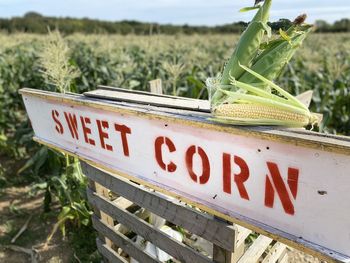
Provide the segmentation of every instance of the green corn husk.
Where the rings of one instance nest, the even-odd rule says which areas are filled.
[[[237,65],[240,63],[244,65],[249,66],[257,54],[258,50],[263,38],[265,32],[270,30],[267,24],[269,17],[269,13],[271,5],[272,0],[265,0],[264,4],[260,8],[251,22],[243,33],[230,59],[225,67],[222,75],[221,84],[226,85],[230,83],[229,77],[231,76],[237,79],[245,72]]]
[[[279,125],[291,127],[303,127],[309,124],[313,125],[319,122],[320,120],[318,115],[310,112],[306,106],[293,96],[269,80],[248,68],[242,65],[239,66],[248,73],[251,74],[275,91],[275,93],[272,93],[245,83],[237,81],[233,78],[231,78],[231,85],[248,92],[250,94],[234,91],[228,91],[220,88],[216,91],[225,94],[225,101],[214,107],[213,112],[216,120],[221,122],[239,125]]]
[[[250,66],[254,58],[256,57],[264,35],[267,31],[269,35],[271,30],[268,26],[267,22],[269,18],[269,13],[271,5],[272,0],[266,0],[262,6],[258,7],[258,11],[250,23],[247,28],[243,33],[230,59],[226,65],[222,74],[220,78],[221,88],[229,90],[233,89],[235,87],[230,86],[230,77],[238,78],[245,72],[239,67],[239,63]],[[220,92],[216,93],[215,88],[209,91],[212,102],[219,103],[224,99],[224,95]]]
[[[280,29],[280,37],[267,43],[261,44],[262,37],[267,30],[266,25],[271,1],[266,0],[242,36],[229,62],[225,68],[222,77],[212,78],[208,78],[206,83],[208,88],[212,112],[216,121],[240,125],[276,125],[292,127],[303,127],[310,124],[313,125],[321,122],[321,116],[310,112],[307,106],[306,106],[296,98],[278,86],[273,81],[281,72],[284,67],[290,60],[295,52],[312,29],[311,25],[304,24],[306,15],[299,16],[291,27],[285,32]]]
[[[256,58],[253,65],[250,68],[255,72],[259,74],[264,76],[267,80],[273,80],[277,78],[280,74],[285,66],[291,59],[304,40],[307,36],[312,30],[312,26],[306,25],[304,26],[300,26],[294,27],[293,25],[293,30],[290,34],[289,39],[285,39],[281,36],[278,40],[271,45],[267,46],[263,53]],[[261,88],[267,88],[267,85],[248,72],[245,72],[238,80],[245,83],[253,83]]]

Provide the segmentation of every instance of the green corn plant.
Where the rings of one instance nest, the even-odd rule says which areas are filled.
[[[75,157],[71,157],[63,153],[65,162],[61,174],[50,178],[47,185],[47,199],[51,200],[51,195],[56,196],[60,202],[61,206],[61,211],[58,217],[58,221],[47,240],[49,242],[59,226],[61,230],[64,236],[66,232],[65,227],[66,221],[70,221],[77,225],[88,225],[90,221],[91,210],[86,200],[85,191],[87,184],[87,180],[82,173],[79,160]],[[58,31],[50,32],[47,40],[43,45],[39,60],[42,71],[47,78],[47,83],[56,87],[58,91],[63,93],[71,91],[73,80],[79,76],[79,72],[74,66],[69,63],[69,57],[70,51],[66,43]]]

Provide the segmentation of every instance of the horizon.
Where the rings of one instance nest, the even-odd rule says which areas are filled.
[[[49,2],[42,0],[0,0],[0,17],[5,18],[20,17],[29,12],[36,12],[44,16],[63,18],[87,18],[114,22],[126,20],[147,23],[199,26],[212,26],[235,23],[240,21],[249,22],[255,12],[238,13],[240,8],[253,5],[253,1],[242,0],[237,3],[232,0],[219,0],[205,3],[198,0],[155,0],[151,3],[147,2],[136,3],[137,0],[102,0],[103,3],[95,1],[77,0],[72,3],[70,0],[53,1]],[[283,3],[283,0],[275,0],[271,10],[271,21],[277,21],[282,18],[292,20],[297,16],[302,13],[308,14],[308,22],[313,23],[317,20],[323,20],[331,23],[344,18],[349,18],[350,10],[350,0],[333,0],[330,5],[328,1],[312,0],[294,0],[293,3]]]
[[[45,18],[62,19],[73,19],[80,20],[87,19],[93,21],[105,22],[116,23],[128,22],[133,23],[133,22],[143,24],[150,24],[164,26],[177,26],[202,27],[206,27],[211,28],[218,26],[223,26],[233,24],[243,23],[247,23],[247,24],[251,21],[246,21],[240,20],[229,22],[221,24],[210,25],[204,24],[186,24],[188,23],[181,24],[169,23],[165,23],[150,21],[144,21],[132,19],[114,20],[106,20],[102,18],[81,17],[65,16],[51,16],[39,13],[35,11],[29,11],[24,14],[20,16],[6,17],[0,17],[0,19],[5,19],[24,18],[25,16],[26,15],[30,13],[34,13],[41,16]],[[319,21],[324,21],[331,25],[338,21],[345,19],[349,19],[350,21],[350,18],[342,17],[344,18],[340,18],[334,21],[330,22],[325,20],[319,19]],[[287,19],[292,22],[293,20],[294,19],[290,19],[281,17],[281,18],[274,20],[269,19],[271,23],[277,22],[280,20]]]

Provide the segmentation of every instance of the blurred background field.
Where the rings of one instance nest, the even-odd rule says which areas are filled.
[[[55,86],[50,84],[42,69],[41,59],[45,43],[52,40],[46,35],[26,34],[4,34],[0,35],[0,230],[0,244],[6,245],[21,227],[30,214],[35,214],[30,231],[18,239],[19,244],[25,246],[45,243],[58,215],[62,217],[62,207],[66,207],[66,212],[72,216],[72,220],[67,220],[68,233],[66,237],[66,243],[72,262],[76,261],[74,253],[79,254],[81,262],[98,262],[99,258],[95,251],[94,238],[89,219],[89,205],[84,201],[86,181],[84,177],[80,176],[78,165],[72,160],[70,167],[65,166],[64,155],[52,151],[33,142],[32,137],[33,133],[24,110],[18,90],[23,87],[55,91]],[[95,89],[99,84],[138,90],[149,90],[149,80],[160,78],[163,82],[164,93],[202,99],[207,99],[207,91],[204,84],[206,78],[215,76],[222,69],[223,63],[231,54],[238,35],[219,34],[189,35],[161,35],[155,34],[143,36],[131,35],[94,35],[72,34],[62,38],[68,46],[69,63],[78,73],[71,86],[71,91],[79,93]],[[314,90],[311,111],[324,114],[324,121],[319,131],[341,135],[350,135],[350,33],[320,33],[310,36],[277,81],[279,85],[295,95],[299,94],[307,90]],[[87,239],[77,241],[77,236],[85,234]]]

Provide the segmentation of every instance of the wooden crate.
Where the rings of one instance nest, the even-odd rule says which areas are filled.
[[[93,224],[99,235],[97,242],[98,249],[107,262],[129,262],[131,257],[141,263],[146,262],[161,262],[148,253],[131,238],[135,235],[139,235],[173,257],[175,262],[217,262],[221,263],[236,262],[287,262],[287,246],[263,235],[254,234],[254,238],[251,239],[253,232],[238,225],[233,225],[209,214],[189,206],[182,202],[114,174],[108,173],[86,163],[82,163],[82,168],[90,183],[87,192],[89,202],[94,208],[95,213],[92,217]],[[182,243],[169,236],[146,220],[149,215],[146,211],[153,213],[164,219],[170,224],[183,228],[187,234],[194,234],[199,238],[203,238],[211,251],[200,251],[193,241],[186,236]]]

